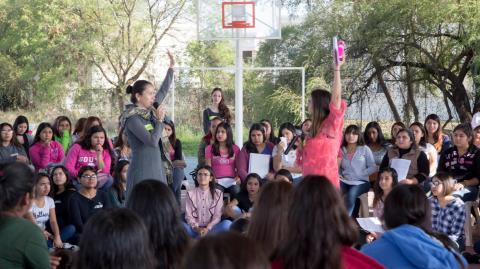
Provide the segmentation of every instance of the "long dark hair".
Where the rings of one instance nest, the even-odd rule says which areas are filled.
[[[15,146],[20,147],[21,145],[18,141],[16,137],[14,128],[13,127],[10,123],[4,122],[0,124],[0,131],[6,126],[10,127],[11,128],[13,132],[12,134],[12,138],[10,142],[10,145],[14,145]],[[0,147],[3,147],[2,144],[3,143],[0,143]]]
[[[14,134],[17,135],[18,133],[17,128],[18,130],[18,125],[23,124],[21,123],[25,123],[27,124],[27,128],[25,132],[26,133],[28,133],[29,129],[29,122],[27,118],[25,116],[21,115],[17,117],[14,122],[13,127]]]
[[[105,140],[103,146],[104,150],[107,150],[111,157],[112,155],[113,157],[112,149],[111,149],[107,134],[104,128],[100,126],[94,126],[90,128],[89,128],[87,132],[85,134],[84,138],[80,141],[77,143],[83,148],[81,149],[89,150],[92,148],[91,139],[94,133],[103,132],[105,137]]]
[[[420,129],[423,134],[423,138],[422,136],[418,144],[419,146],[426,147],[426,137],[427,135],[426,130],[423,125],[422,123],[418,122],[413,122],[409,127],[411,130],[412,126],[416,126]]]
[[[342,268],[341,246],[352,246],[356,242],[357,236],[357,232],[356,227],[348,214],[338,191],[325,176],[311,175],[305,177],[300,184],[296,187],[288,214],[286,239],[282,243],[274,256],[275,259],[280,259],[283,263],[283,268]]]
[[[40,123],[36,131],[32,145],[36,144],[36,143],[40,142],[41,138],[40,137],[41,132],[45,129],[48,128],[52,129],[52,135],[53,133],[53,128],[51,124],[47,122],[44,122]],[[52,138],[53,140],[53,135]]]
[[[250,127],[248,140],[244,145],[249,153],[258,153],[257,149],[254,143],[252,142],[251,135],[253,131],[259,131],[262,133],[264,142],[265,143],[267,142],[267,138],[266,136],[264,127],[259,123],[255,123]]]
[[[429,120],[437,121],[438,127],[437,131],[434,132],[433,136],[434,142],[433,146],[435,147],[437,151],[440,151],[442,147],[443,143],[443,131],[440,119],[438,115],[434,114],[429,114],[425,119],[424,125],[427,126],[428,119]],[[426,127],[425,137],[428,138],[428,131]]]
[[[267,269],[271,268],[267,257],[260,247],[252,240],[234,232],[225,232],[201,238],[198,242],[186,256],[182,267],[185,269],[241,269],[245,268],[252,269]]]
[[[126,91],[126,93],[131,95],[130,97],[130,101],[134,104],[138,103],[137,102],[136,94],[138,94],[142,95],[144,91],[148,86],[152,86],[153,88],[153,84],[151,82],[144,80],[138,80],[132,85],[127,86]]]
[[[356,125],[349,125],[345,130],[343,137],[342,143],[341,147],[346,147],[348,144],[346,137],[347,134],[352,133],[358,136],[357,145],[357,146],[361,146],[365,145],[360,127]]]
[[[53,129],[54,137],[62,137],[63,135],[63,133],[60,133],[59,128],[60,123],[64,121],[66,121],[68,122],[70,126],[69,133],[70,135],[72,132],[72,124],[70,119],[66,116],[60,116],[56,118],[53,125]]]
[[[323,89],[316,89],[311,92],[311,102],[313,112],[311,116],[312,120],[312,126],[310,132],[310,136],[315,137],[319,133],[322,122],[326,119],[330,112],[329,106],[331,98],[331,93]]]
[[[172,134],[168,137],[169,143],[170,143],[172,147],[176,147],[175,146],[177,140],[175,128],[175,123],[174,125],[173,121],[165,121],[164,124],[169,126],[172,130]]]
[[[0,214],[11,209],[15,208],[18,204],[24,197],[28,192],[31,196],[33,194],[34,184],[34,173],[27,165],[22,163],[17,162],[7,166],[3,171],[3,174],[0,178]]]
[[[268,124],[270,128],[270,134],[268,138],[267,136],[267,140],[273,143],[275,143],[277,139],[275,136],[273,129],[273,126],[270,120],[266,119],[262,119],[261,121],[260,119],[260,124],[262,124],[266,129],[265,125]]]
[[[119,201],[123,201],[125,200],[125,196],[122,184],[121,173],[123,168],[127,165],[129,165],[129,161],[127,160],[120,160],[116,163],[113,178],[113,183],[111,187],[115,192],[116,197]]]
[[[214,142],[212,146],[212,154],[215,156],[220,156],[220,143],[216,138],[217,133],[219,129],[220,128],[221,128],[225,129],[227,136],[225,143],[226,141],[226,146],[228,150],[229,155],[229,159],[230,158],[234,156],[234,152],[233,145],[234,147],[233,134],[232,129],[229,123],[225,122],[222,122],[217,126],[214,137],[215,137]]]
[[[380,186],[379,181],[380,183],[380,178],[383,173],[391,173],[392,179],[392,190],[397,184],[398,186],[398,175],[395,169],[389,167],[385,167],[385,168],[379,171],[378,174],[377,180],[375,182],[373,187],[374,193],[373,207],[376,207],[379,202],[382,201],[384,193],[383,189]]]
[[[221,93],[222,97],[222,98],[219,104],[218,105],[219,112],[225,122],[230,123],[231,121],[231,115],[230,111],[228,107],[225,103],[224,93],[223,93],[222,89],[217,87],[212,90],[211,95],[213,95],[213,93],[217,91]]]
[[[279,132],[278,136],[279,138],[282,137],[282,131],[285,129],[289,130],[293,135],[294,136],[296,135],[296,131],[295,127],[292,123],[288,122],[284,123],[282,123],[279,128]],[[294,151],[297,147],[295,144],[293,147]]]
[[[261,177],[256,173],[251,173],[249,174],[248,174],[243,182],[241,183],[240,190],[241,193],[248,194],[247,186],[248,182],[251,179],[255,179],[258,181],[260,189],[262,187],[263,183]]]
[[[184,254],[189,246],[189,238],[185,231],[181,221],[180,210],[171,190],[164,183],[154,180],[145,180],[135,185],[127,203],[127,207],[137,213],[143,220],[147,228],[150,239],[151,246],[157,259],[157,268],[178,268]]]
[[[68,170],[65,166],[61,165],[57,165],[52,169],[50,174],[51,186],[51,191],[50,196],[55,196],[55,195],[58,191],[59,190],[58,185],[55,184],[53,180],[54,174],[56,170],[61,169],[64,174],[65,174],[66,178],[65,186],[64,187],[65,191],[68,190],[75,190],[71,177],[69,174]]]
[[[78,135],[83,132],[86,120],[88,119],[84,117],[78,119],[75,125],[73,132],[74,135]]]
[[[86,224],[85,229],[86,233],[83,234],[79,245],[80,249],[77,256],[75,268],[96,268],[103,269],[112,268],[125,269],[129,268],[146,269],[155,269],[154,256],[150,248],[147,230],[143,222],[138,215],[130,210],[123,208],[102,210],[92,216]]]
[[[287,219],[288,209],[291,199],[293,187],[290,183],[283,181],[275,181],[265,184],[262,188],[256,202],[250,221],[247,236],[257,242],[269,257],[273,252],[273,251],[281,242],[285,240],[286,234],[288,230]],[[284,267],[288,269],[292,267]]]
[[[208,165],[204,165],[197,167],[196,172],[198,178],[198,172],[202,169],[203,169],[207,170],[212,178],[212,179],[209,183],[209,188],[213,201],[215,198],[216,182],[216,178],[214,173],[212,167]]]
[[[370,146],[374,143],[378,143],[378,144],[383,146],[386,142],[383,132],[378,122],[374,121],[372,121],[367,124],[364,130],[364,141],[366,145]],[[370,129],[372,128],[376,129],[378,135],[377,136],[377,141],[371,141],[371,140],[368,134],[368,130]]]

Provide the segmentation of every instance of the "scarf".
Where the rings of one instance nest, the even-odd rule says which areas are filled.
[[[135,106],[131,106],[133,107],[128,107],[122,114],[120,118],[120,128],[123,129],[125,128],[125,124],[127,120],[133,116],[137,115],[145,119],[146,120],[151,121],[152,119],[156,119],[154,112],[154,108],[142,108]]]

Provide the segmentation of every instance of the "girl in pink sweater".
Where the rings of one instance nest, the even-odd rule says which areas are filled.
[[[47,168],[50,165],[54,165],[62,162],[64,157],[64,152],[63,148],[61,144],[53,140],[53,127],[48,123],[44,122],[39,125],[37,129],[32,146],[29,149],[29,153],[31,161],[34,166],[36,171]]]
[[[65,166],[70,174],[75,177],[77,176],[79,169],[83,166],[90,166],[95,167],[99,174],[97,175],[99,183],[99,187],[103,187],[108,188],[111,184],[112,180],[110,174],[112,150],[105,130],[100,126],[92,126],[86,133],[83,139],[72,146],[69,151],[66,159]],[[101,179],[105,177],[105,180]]]
[[[333,65],[334,73],[334,79],[332,93],[322,89],[313,90],[308,105],[309,112],[312,117],[312,124],[310,134],[307,138],[302,152],[297,155],[297,163],[301,165],[304,176],[314,174],[325,176],[332,182],[335,187],[339,188],[339,175],[337,159],[342,139],[342,131],[344,123],[344,115],[346,108],[346,102],[341,99],[341,83],[340,70],[341,66],[344,62],[344,60]]]

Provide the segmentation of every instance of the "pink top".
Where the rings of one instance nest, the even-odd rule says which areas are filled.
[[[61,163],[64,157],[64,153],[63,146],[59,142],[55,141],[51,141],[50,146],[44,144],[38,143],[33,144],[29,149],[29,153],[31,161],[37,171],[45,168],[50,164]]]
[[[342,99],[340,108],[336,108],[331,102],[329,106],[330,112],[320,128],[320,130],[315,137],[308,137],[304,146],[302,154],[297,154],[297,163],[302,166],[303,176],[314,174],[326,176],[338,189],[339,187],[339,175],[337,158],[342,139],[342,131],[344,123],[344,115],[346,108],[346,102]]]
[[[210,190],[203,190],[197,187],[192,190],[188,191],[187,195],[185,217],[187,222],[192,228],[201,227],[205,227],[210,231],[213,227],[213,226],[220,222],[222,213],[223,205],[223,195],[221,191],[215,188],[215,193],[213,199]]]
[[[97,167],[97,160],[96,153],[89,150],[82,149],[80,144],[74,144],[69,150],[65,162],[65,166],[69,172],[72,177],[77,177],[79,169],[83,166],[92,166]],[[108,151],[104,149],[103,154],[104,167],[100,172],[108,174],[110,173],[111,157]]]
[[[239,146],[233,145],[234,155],[229,158],[228,150],[224,151],[220,151],[220,156],[214,156],[212,150],[212,145],[208,145],[205,151],[205,159],[211,159],[212,168],[214,172],[216,178],[223,178],[228,177],[233,178],[237,175],[235,168],[235,160],[240,152]]]
[[[341,251],[341,256],[343,269],[381,269],[385,268],[384,266],[372,258],[350,247],[346,246],[342,246]],[[274,260],[271,265],[271,269],[282,269],[284,268],[283,264],[281,260]]]

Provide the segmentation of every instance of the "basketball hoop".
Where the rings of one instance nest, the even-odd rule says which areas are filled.
[[[222,2],[222,29],[236,29],[255,28],[255,2]]]

